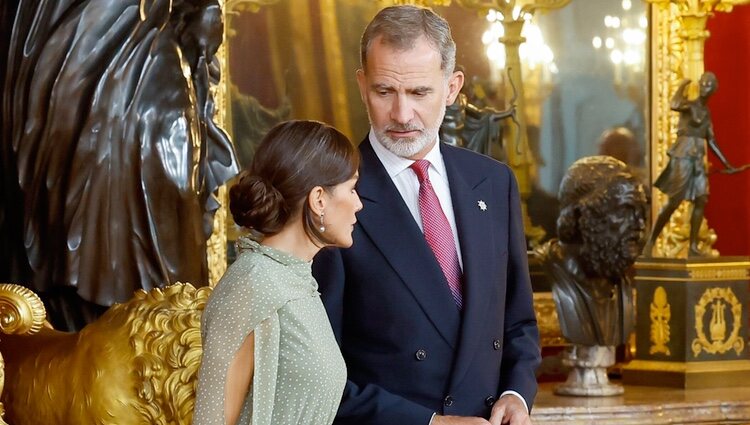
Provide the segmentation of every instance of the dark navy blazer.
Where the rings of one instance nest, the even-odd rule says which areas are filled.
[[[353,246],[349,249],[324,249],[315,259],[313,269],[322,297],[347,364],[348,380],[335,424],[427,425],[432,414],[488,416],[493,402],[504,391],[510,389],[519,392],[531,407],[537,389],[535,370],[540,360],[537,326],[532,304],[532,292],[528,273],[526,247],[517,185],[510,169],[503,164],[470,151],[442,144],[440,148],[446,166],[463,260],[464,312],[457,309],[436,259],[400,194],[366,138],[360,145],[362,158],[357,189],[364,205],[353,233]],[[482,200],[486,210],[479,207]]]

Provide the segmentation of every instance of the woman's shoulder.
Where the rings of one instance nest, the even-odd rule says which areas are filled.
[[[204,322],[228,323],[227,321],[239,320],[248,324],[251,328],[269,317],[290,299],[277,285],[278,277],[272,270],[272,264],[267,264],[260,254],[249,251],[241,254],[233,264],[229,266],[224,275],[214,288],[204,311]]]
[[[218,290],[229,292],[241,291],[243,292],[260,290],[261,291],[267,291],[274,288],[273,282],[275,277],[282,271],[272,262],[267,260],[263,255],[253,251],[242,251],[233,263],[229,265],[225,273],[217,284],[214,293]]]

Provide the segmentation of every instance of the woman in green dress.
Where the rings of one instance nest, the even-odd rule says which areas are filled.
[[[332,127],[314,121],[289,121],[274,127],[261,142],[250,168],[230,191],[230,208],[236,223],[251,230],[254,237],[242,237],[238,243],[240,254],[214,289],[202,317],[203,356],[198,381],[193,424],[311,425],[332,424],[346,381],[346,368],[311,273],[312,257],[324,246],[350,247],[356,212],[363,208],[355,189],[359,159],[358,152],[345,136]]]

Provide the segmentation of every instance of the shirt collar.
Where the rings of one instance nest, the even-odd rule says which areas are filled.
[[[248,236],[242,236],[236,241],[237,247],[240,252],[248,250],[261,254],[287,267],[296,274],[303,277],[311,276],[311,271],[312,261],[306,261],[296,257],[291,254],[285,252],[266,245],[262,244]],[[317,282],[315,288],[317,291]]]
[[[371,127],[368,137],[370,144],[389,175],[392,179],[410,167],[416,161],[401,157],[393,153],[386,148],[378,141],[372,128]],[[427,153],[423,159],[428,160],[433,168],[439,175],[444,177],[446,175],[444,162],[440,150],[440,142],[438,137],[437,143],[434,144],[431,150]]]

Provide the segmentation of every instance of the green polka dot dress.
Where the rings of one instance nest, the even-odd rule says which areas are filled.
[[[224,390],[228,368],[237,350],[248,335],[253,331],[255,339],[253,380],[238,423],[245,425],[319,425],[332,423],[340,401],[346,381],[346,368],[318,292],[318,286],[311,273],[311,263],[242,237],[238,243],[241,253],[236,262],[232,264],[214,289],[202,316],[203,355],[199,375],[193,424],[198,425],[224,424]]]

